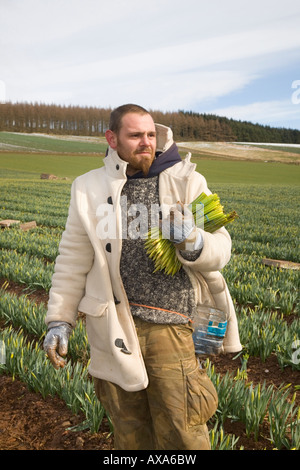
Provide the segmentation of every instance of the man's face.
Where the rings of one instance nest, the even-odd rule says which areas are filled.
[[[123,116],[121,129],[117,135],[111,131],[106,135],[109,145],[117,151],[119,156],[125,161],[128,162],[127,171],[128,176],[140,171],[146,176],[155,157],[156,145],[156,131],[154,122],[151,116],[147,114],[128,113]]]

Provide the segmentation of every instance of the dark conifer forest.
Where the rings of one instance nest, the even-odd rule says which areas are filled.
[[[0,104],[0,131],[70,135],[103,136],[109,125],[110,108],[52,105],[37,103],[14,103],[9,102]],[[178,110],[177,112],[163,112],[156,110],[149,110],[155,121],[172,128],[175,140],[180,141],[208,141],[282,143],[293,143],[300,144],[300,131],[295,129],[279,128],[246,122],[210,114],[202,114],[189,111]]]

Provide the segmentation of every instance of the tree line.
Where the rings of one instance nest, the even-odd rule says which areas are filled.
[[[0,131],[70,135],[102,136],[108,128],[111,108],[51,105],[36,103],[14,103],[8,102],[0,104]],[[184,141],[198,140],[205,141],[227,141],[279,143],[300,143],[300,131],[295,129],[279,128],[226,118],[210,114],[202,114],[189,111],[178,110],[177,112],[164,112],[156,110],[150,110],[155,121],[172,128],[175,140]]]

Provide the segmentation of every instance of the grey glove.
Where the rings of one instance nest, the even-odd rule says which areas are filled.
[[[45,351],[51,362],[56,369],[58,369],[65,366],[66,360],[61,356],[66,356],[68,348],[68,343],[69,337],[72,331],[72,327],[69,323],[63,322],[50,322],[48,325],[48,331],[45,338],[43,345]]]
[[[161,228],[163,236],[173,242],[178,249],[192,251],[196,249],[202,248],[203,244],[201,233],[197,229],[192,212],[180,202],[178,202],[175,207],[171,208],[170,212],[166,219],[162,221]]]

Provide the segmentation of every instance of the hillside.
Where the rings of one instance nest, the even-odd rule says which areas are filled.
[[[63,136],[39,133],[26,133],[4,132],[0,132],[0,151],[27,152],[41,152],[65,154],[95,154],[104,153],[108,145],[103,141],[106,139],[98,137],[76,136]]]
[[[264,145],[261,143],[246,143],[240,142],[236,143],[230,142],[179,142],[178,146],[181,150],[185,149],[192,152],[194,158],[198,156],[201,157],[205,156],[211,159],[220,159],[241,160],[267,162],[275,162],[300,164],[300,145],[296,144],[284,145],[278,145],[269,143]]]
[[[253,161],[264,162],[275,162],[299,164],[300,160],[300,144],[290,144],[283,145],[254,143],[232,142],[178,141],[177,143],[181,154],[183,155],[187,152],[191,152],[194,158],[198,158]],[[0,132],[0,152],[48,153],[72,155],[104,155],[107,147],[106,139],[103,137],[60,135],[53,135],[37,133],[20,133]]]

